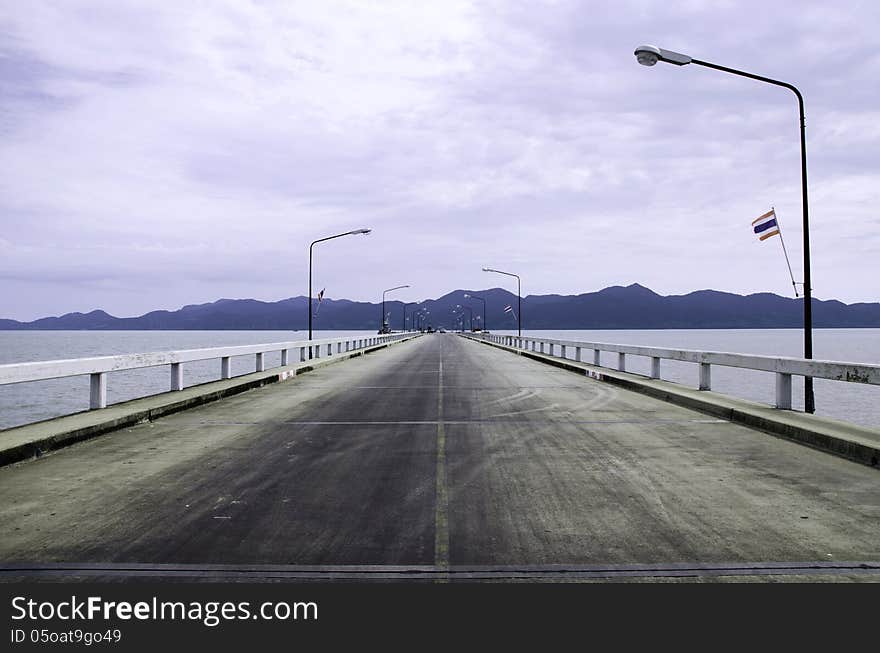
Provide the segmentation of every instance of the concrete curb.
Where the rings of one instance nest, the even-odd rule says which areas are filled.
[[[547,355],[474,338],[467,339],[523,356],[530,359],[588,376],[594,379],[740,424],[872,467],[880,467],[880,431],[829,418],[790,411],[783,411],[767,405],[682,386],[675,383]]]
[[[0,431],[0,467],[40,456],[45,453],[130,426],[155,419],[273,383],[289,380],[299,375],[327,365],[368,354],[413,339],[416,335],[400,340],[286,366],[192,386],[180,390],[136,399],[112,405],[102,409],[81,412]]]

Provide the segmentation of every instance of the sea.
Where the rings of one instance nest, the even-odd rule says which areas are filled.
[[[307,334],[300,331],[0,331],[0,364],[125,354],[306,340]],[[691,329],[687,330],[557,330],[524,331],[522,335],[591,342],[653,346],[697,350],[798,357],[802,355],[803,333],[800,329]],[[0,430],[89,409],[89,377],[83,376],[0,386]],[[880,386],[815,379],[816,414],[880,429]],[[880,329],[814,329],[813,346],[815,359],[845,362],[880,364]],[[712,366],[712,391],[769,404],[775,400],[775,378],[773,373]],[[168,366],[108,373],[108,405],[169,390]],[[220,379],[219,359],[184,364],[184,384],[188,386]],[[664,360],[661,364],[661,377],[694,388],[698,383],[698,365]],[[651,360],[627,355],[627,371],[648,375]],[[233,357],[233,374],[244,374],[254,370],[254,356]],[[376,331],[320,331],[315,338],[352,337],[374,335]],[[803,378],[793,377],[794,408],[803,410]],[[266,354],[265,368],[280,365],[280,353]],[[601,363],[616,368],[616,354],[604,353]],[[515,335],[515,331],[493,331],[499,334]]]

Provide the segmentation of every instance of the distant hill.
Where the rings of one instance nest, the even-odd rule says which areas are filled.
[[[744,296],[710,290],[702,290],[679,296],[661,296],[637,283],[626,287],[614,286],[595,292],[572,296],[552,295],[532,295],[522,299],[523,329],[797,328],[802,326],[803,307],[802,300],[761,293]],[[307,297],[296,297],[273,302],[264,302],[251,299],[220,299],[211,303],[185,306],[177,311],[157,310],[138,317],[117,318],[101,310],[43,318],[29,322],[0,319],[1,330],[307,330]],[[517,310],[517,296],[504,289],[493,288],[485,290],[456,290],[436,299],[424,300],[418,307],[427,311],[427,321],[434,326],[452,328],[454,324],[453,310],[457,305],[471,306],[474,317],[482,317],[482,302],[463,298],[466,293],[486,299],[489,330],[516,329],[516,318],[503,310],[507,304]],[[315,330],[370,330],[380,328],[381,304],[325,299],[313,324]],[[813,324],[815,328],[880,327],[880,303],[860,303],[848,305],[835,300],[822,301],[813,299]],[[388,301],[386,305],[394,331],[402,329],[402,302]],[[408,306],[407,315],[411,314],[413,306]]]

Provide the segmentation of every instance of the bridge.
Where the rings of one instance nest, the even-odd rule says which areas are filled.
[[[400,334],[0,366],[0,384],[89,374],[91,411],[0,431],[0,524],[0,579],[47,577],[80,580],[151,577],[170,578],[328,580],[799,580],[880,581],[880,432],[789,410],[792,374],[880,385],[880,366],[502,336],[404,333]],[[775,403],[760,404],[723,396],[711,391],[711,369],[717,365],[745,367],[777,375]],[[170,369],[169,392],[115,405],[106,405],[108,375],[159,364]],[[184,388],[182,365],[207,358],[220,361],[220,380]],[[661,379],[661,360],[694,362],[695,388]],[[627,372],[628,355],[651,359],[651,375]],[[254,371],[233,377],[230,359],[253,355]],[[264,354],[281,350],[281,367],[266,369]],[[599,365],[602,350],[618,355],[615,369]]]

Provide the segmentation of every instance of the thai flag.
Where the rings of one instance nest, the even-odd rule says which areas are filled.
[[[322,289],[318,294],[317,297],[317,301],[320,303],[322,301],[325,290],[326,289]]]
[[[761,241],[780,233],[779,228],[774,209],[772,209],[752,222],[754,233],[758,235]]]
[[[505,313],[509,313],[513,311],[513,309],[511,305],[507,305],[503,309]]]

